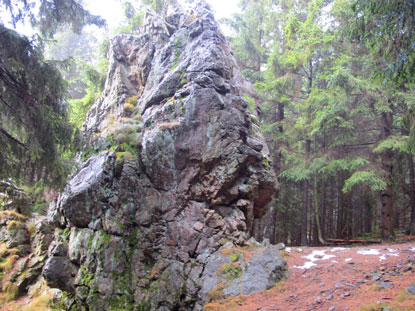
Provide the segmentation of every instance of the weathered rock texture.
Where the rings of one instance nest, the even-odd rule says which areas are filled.
[[[255,111],[250,111],[243,96],[255,96],[252,86],[243,79],[234,58],[208,6],[203,1],[191,12],[185,13],[176,6],[164,20],[154,14],[148,14],[145,35],[121,35],[112,40],[110,51],[110,68],[104,94],[90,110],[83,130],[91,148],[108,148],[104,138],[112,136],[118,145],[89,158],[69,183],[60,198],[56,208],[49,215],[63,230],[50,247],[50,256],[44,269],[44,274],[49,284],[73,293],[72,308],[86,306],[91,310],[200,310],[207,299],[207,287],[204,283],[205,267],[216,258],[214,254],[223,244],[243,245],[252,230],[254,218],[261,217],[275,190],[275,177],[269,162],[269,153],[255,120]],[[272,263],[263,280],[268,288],[278,279],[269,276],[276,271],[274,264],[285,265],[277,252],[270,251],[268,258]],[[236,285],[224,295],[239,293]],[[210,280],[210,286],[215,286],[215,280]]]

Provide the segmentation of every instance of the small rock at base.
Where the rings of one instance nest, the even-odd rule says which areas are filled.
[[[332,306],[327,310],[332,311],[336,310],[335,309],[335,308],[336,307]]]
[[[415,283],[410,284],[409,286],[406,290],[406,292],[412,296],[415,296]]]
[[[319,296],[316,298],[316,302],[320,304],[321,302],[322,304],[322,300],[320,296]]]
[[[385,288],[392,288],[394,287],[392,283],[380,282],[376,282],[376,284],[378,287]]]

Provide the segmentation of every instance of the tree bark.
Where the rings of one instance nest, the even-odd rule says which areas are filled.
[[[321,225],[320,220],[320,215],[318,197],[318,187],[317,174],[315,174],[314,177],[314,201],[315,217],[315,221],[317,232],[318,238],[318,242],[321,244],[325,244],[324,238],[323,237]]]
[[[412,153],[409,153],[408,157],[409,177],[409,184],[410,190],[409,188],[410,204],[411,211],[410,218],[410,224],[408,232],[408,234],[415,234],[415,177],[414,164],[413,157]]]
[[[342,188],[344,180],[343,180],[342,176],[342,172],[339,172],[337,183],[337,212],[336,233],[336,238],[339,238],[338,239],[342,238],[342,230],[344,226],[344,213],[343,208],[344,210],[343,203],[343,195]]]
[[[303,196],[302,213],[301,234],[301,245],[308,245],[307,232],[309,231],[307,230],[308,224],[308,191],[309,185],[308,180],[305,180],[303,184]]]
[[[394,204],[392,184],[393,158],[393,152],[389,149],[387,149],[381,153],[381,162],[384,173],[385,179],[387,185],[385,189],[381,192],[381,202],[382,206],[381,211],[382,219],[381,232],[381,236],[382,240],[390,240],[395,237],[394,232]],[[386,139],[391,135],[392,125],[392,116],[391,112],[383,112],[381,119],[382,123],[381,136],[382,140]]]

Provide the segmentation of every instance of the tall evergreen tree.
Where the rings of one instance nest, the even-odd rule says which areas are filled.
[[[60,155],[70,145],[72,134],[72,127],[68,124],[67,106],[64,101],[65,83],[62,79],[59,72],[52,64],[45,61],[40,48],[31,41],[0,24],[0,102],[0,144],[3,146],[0,151],[0,178],[15,178],[32,182],[42,178],[57,185],[65,176],[65,166]],[[33,26],[37,26],[41,34],[45,36],[53,36],[60,26],[70,24],[75,31],[79,31],[86,24],[97,24],[101,25],[105,22],[101,18],[92,15],[82,7],[78,1],[40,1],[38,15],[34,14],[32,10],[37,3],[33,1],[11,1],[1,0],[2,8],[9,12],[13,23],[24,22],[29,19]]]

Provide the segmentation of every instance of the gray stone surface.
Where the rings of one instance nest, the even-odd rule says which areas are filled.
[[[413,296],[415,296],[415,284],[410,284],[408,288],[406,290],[407,293]]]
[[[141,306],[148,305],[151,310],[200,310],[211,286],[205,274],[226,263],[217,250],[228,242],[236,246],[242,246],[252,233],[254,220],[264,214],[277,186],[267,146],[258,126],[254,124],[244,96],[256,97],[253,87],[242,77],[228,44],[219,29],[207,4],[201,0],[191,12],[185,12],[178,6],[171,8],[164,19],[152,12],[146,15],[146,32],[142,35],[123,35],[112,39],[109,55],[110,61],[108,77],[103,95],[89,110],[82,134],[89,148],[99,152],[87,160],[69,182],[56,205],[49,213],[50,218],[60,230],[51,244],[44,274],[49,284],[70,292],[74,295],[78,308],[86,307],[90,310],[108,310],[110,306],[120,309],[139,310]],[[243,266],[244,275],[228,289],[224,295],[233,295],[239,290],[249,293],[270,287],[284,275],[285,264],[275,248],[267,246]],[[126,127],[132,120],[136,120],[134,154],[128,161],[121,158],[122,144],[109,150],[108,139],[115,126]],[[124,110],[124,104],[136,95],[137,101],[133,112]]]
[[[281,256],[277,247],[271,245],[263,247],[259,247],[248,243],[248,247],[238,248],[231,245],[226,245],[207,259],[207,262],[201,278],[202,284],[200,294],[201,300],[205,303],[215,299],[218,295],[225,297],[230,296],[247,295],[270,288],[276,284],[276,282],[287,276],[288,268],[285,261]],[[249,260],[246,260],[245,256],[249,256]]]

